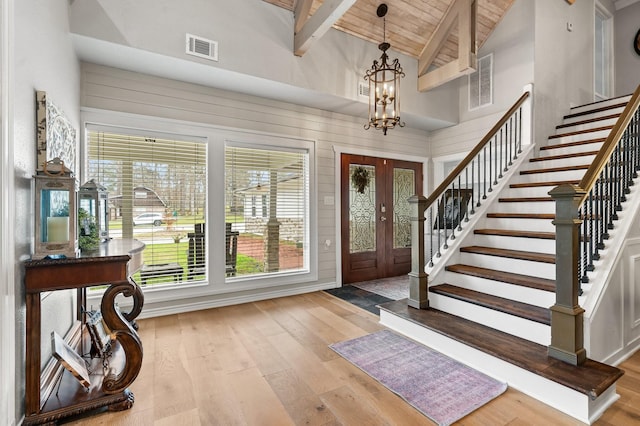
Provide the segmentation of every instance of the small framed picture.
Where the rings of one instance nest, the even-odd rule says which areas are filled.
[[[53,355],[63,366],[67,370],[86,388],[89,389],[91,385],[89,374],[85,360],[72,348],[54,331],[52,331],[51,338]]]
[[[92,345],[91,354],[102,356],[111,350],[111,339],[105,328],[102,315],[99,311],[90,311],[86,313],[86,324],[91,340]]]
[[[469,200],[471,197],[472,189],[448,189],[438,203],[438,209],[437,220],[434,225],[434,229],[452,229],[458,226],[461,219],[464,219],[467,213],[467,208]]]

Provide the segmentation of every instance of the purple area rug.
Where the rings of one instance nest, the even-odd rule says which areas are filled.
[[[332,349],[402,398],[425,415],[440,425],[450,425],[506,391],[507,385],[424,346],[388,330],[383,330],[378,332],[350,340],[329,345]]]

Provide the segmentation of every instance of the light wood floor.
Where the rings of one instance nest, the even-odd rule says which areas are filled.
[[[138,321],[144,348],[144,361],[141,372],[131,388],[135,395],[135,403],[132,409],[122,412],[101,414],[70,423],[78,425],[378,425],[427,425],[434,424],[402,400],[328,348],[328,344],[367,334],[382,328],[377,316],[323,292]],[[579,422],[515,390],[508,389],[505,393],[457,423],[461,425],[575,425]],[[595,424],[618,426],[640,424],[640,351],[620,366],[627,372],[618,383],[619,400]]]

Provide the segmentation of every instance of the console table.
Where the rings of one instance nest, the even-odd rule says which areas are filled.
[[[74,258],[33,260],[25,262],[26,318],[26,360],[25,425],[53,423],[60,419],[105,407],[113,412],[130,408],[134,401],[133,393],[127,388],[138,375],[142,362],[142,344],[131,322],[141,313],[144,298],[140,287],[128,278],[141,266],[144,244],[136,240],[112,240],[100,244],[99,250]],[[103,319],[113,338],[109,369],[104,371],[101,358],[90,359],[91,383],[89,389],[84,388],[70,373],[63,371],[62,377],[56,374],[53,381],[41,375],[41,292],[76,289],[78,293],[78,318],[80,322],[77,342],[81,348],[86,344],[86,335],[83,331],[84,317],[82,310],[86,302],[86,289],[95,286],[108,286],[103,295],[101,309]],[[133,299],[133,306],[130,312],[122,313],[115,305],[115,297],[120,294]]]

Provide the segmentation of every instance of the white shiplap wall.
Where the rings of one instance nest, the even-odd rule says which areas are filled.
[[[149,117],[159,120],[179,123],[181,127],[192,125],[195,134],[214,131],[263,134],[311,141],[315,144],[317,227],[311,230],[317,253],[317,281],[304,283],[291,283],[285,286],[256,289],[240,295],[228,284],[212,282],[210,291],[199,291],[196,304],[191,300],[175,300],[146,298],[143,315],[149,316],[254,300],[338,286],[337,279],[339,268],[336,264],[336,251],[340,249],[335,242],[339,227],[336,223],[336,214],[340,201],[336,188],[335,146],[339,146],[341,151],[356,153],[371,151],[389,153],[389,157],[415,157],[418,162],[430,156],[426,132],[407,128],[395,129],[384,136],[378,131],[362,129],[367,117],[354,117],[178,81],[87,63],[83,63],[82,69],[81,106],[92,113],[103,110]],[[325,197],[333,197],[336,203],[324,205]],[[223,149],[220,145],[209,149]],[[216,185],[210,176],[210,185]]]

